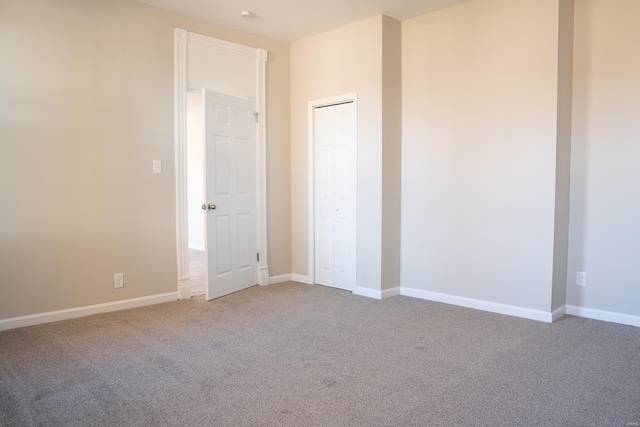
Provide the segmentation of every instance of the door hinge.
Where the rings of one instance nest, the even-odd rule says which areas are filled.
[[[259,113],[257,112],[254,113],[255,118],[255,122],[258,123],[259,117]]]
[[[257,253],[257,262],[260,262],[260,253]]]

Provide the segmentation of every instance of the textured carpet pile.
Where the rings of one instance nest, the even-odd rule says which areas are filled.
[[[553,325],[403,297],[377,301],[326,287],[288,283],[263,287],[256,287],[209,302],[199,298],[0,332],[0,426],[497,426],[640,426],[640,328],[566,316]]]

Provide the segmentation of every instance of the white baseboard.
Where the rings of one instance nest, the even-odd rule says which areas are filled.
[[[269,270],[268,266],[260,266],[259,271],[260,269],[259,285],[261,286],[265,286],[269,284],[270,282],[269,274]]]
[[[367,288],[363,287],[358,287],[357,285],[353,291],[354,296],[355,295],[362,296],[375,299],[381,300],[382,296],[381,291]]]
[[[291,274],[291,280],[293,281],[302,283],[307,284],[313,284],[313,282],[310,277],[311,276],[296,274]]]
[[[630,315],[619,313],[600,310],[577,306],[567,305],[566,308],[566,314],[581,317],[598,320],[633,326],[640,327],[640,316]]]
[[[205,249],[204,244],[200,245],[194,244],[189,244],[189,249],[192,249],[201,251],[205,251]]]
[[[61,310],[37,314],[0,320],[0,331],[52,322],[71,319],[101,313],[110,312],[139,307],[178,300],[178,292],[168,293],[131,299],[76,308]]]
[[[282,283],[290,281],[292,281],[292,275],[290,274],[284,274],[286,275],[273,276],[269,278],[269,284],[275,284]]]
[[[353,294],[366,297],[380,300],[399,295],[401,295],[401,287],[396,287],[388,289],[382,291],[361,287],[355,286],[357,287],[353,290]]]
[[[178,278],[178,298],[181,300],[190,299],[191,297],[191,288],[190,277],[188,276],[183,276]]]
[[[178,299],[182,300],[189,299],[191,298],[192,294],[192,289],[190,285],[186,284],[187,285],[183,285],[179,286],[178,295]]]
[[[395,287],[393,288],[392,288],[381,291],[381,295],[382,299],[390,298],[391,297],[401,295],[401,287]]]
[[[563,306],[555,310],[551,313],[552,322],[554,322],[566,314],[566,306]]]
[[[501,314],[508,315],[550,323],[552,322],[552,313],[548,312],[509,305],[445,294],[404,287],[401,287],[401,295],[454,305],[491,312]]]

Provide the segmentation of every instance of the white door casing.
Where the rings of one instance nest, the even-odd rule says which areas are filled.
[[[204,90],[205,116],[205,194],[203,207],[206,217],[205,226],[207,261],[206,295],[207,301],[257,284],[256,213],[257,208],[255,161],[256,156],[255,137],[254,101]]]
[[[269,280],[267,234],[266,191],[266,62],[268,58],[268,52],[262,49],[253,48],[186,31],[178,28],[174,31],[175,41],[175,166],[176,188],[176,235],[177,257],[178,289],[180,299],[191,298],[191,287],[189,271],[187,188],[187,145],[186,122],[186,92],[208,89],[253,100],[259,119],[256,130],[256,174],[257,198],[256,225],[256,246],[260,256],[257,273],[256,282],[262,285],[268,284]]]
[[[315,107],[313,112],[314,118],[313,132],[314,152],[314,231],[315,237],[314,282],[320,284],[352,291],[355,289],[356,259],[356,159],[355,106],[353,101],[346,103]]]

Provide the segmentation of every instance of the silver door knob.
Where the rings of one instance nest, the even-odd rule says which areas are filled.
[[[207,205],[206,204],[202,204],[201,207],[202,210],[206,210],[207,209]]]
[[[214,204],[208,204],[207,207],[208,210],[214,210],[216,209],[216,205]]]

